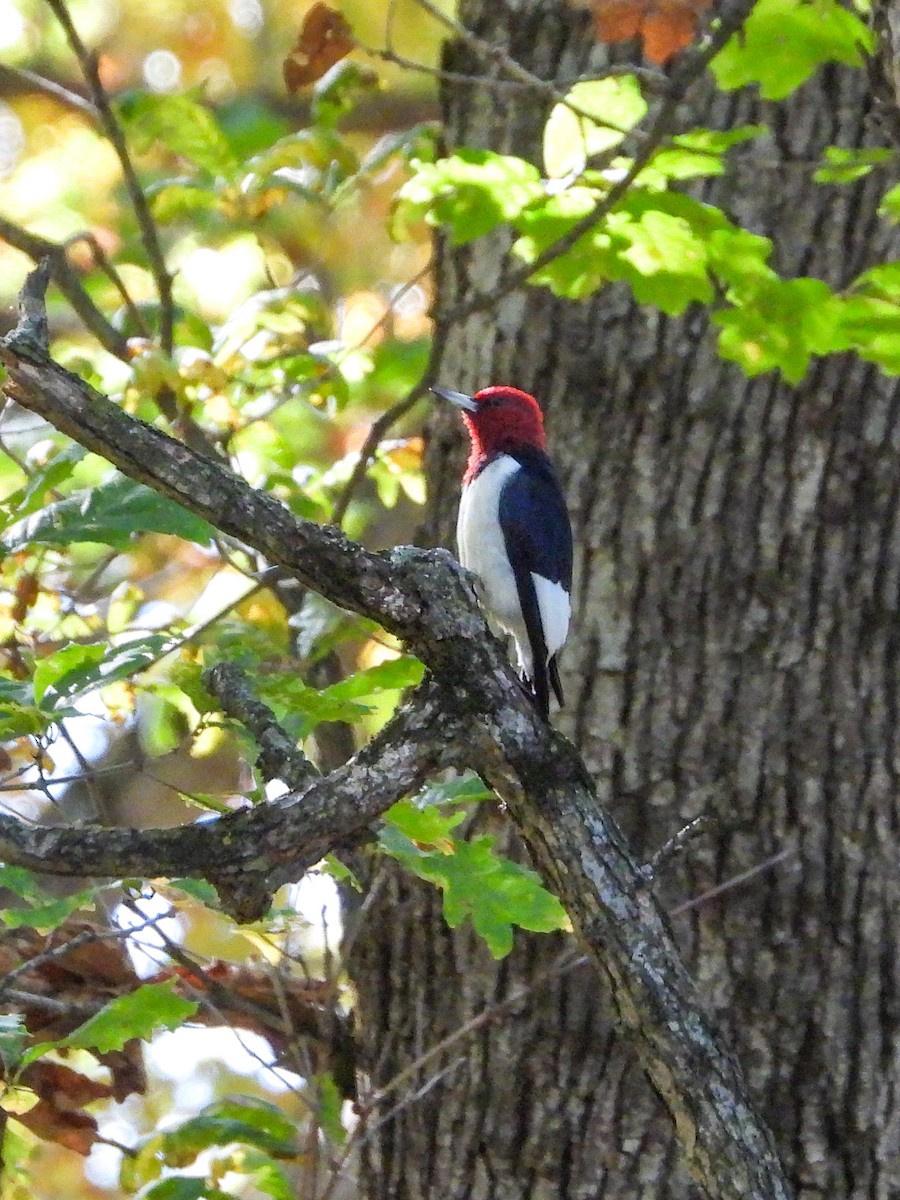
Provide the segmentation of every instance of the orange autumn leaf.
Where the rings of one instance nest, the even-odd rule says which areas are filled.
[[[638,36],[642,36],[644,56],[650,61],[662,66],[691,43],[695,36],[699,16],[711,5],[711,0],[590,0],[598,39],[606,43],[620,42]]]
[[[283,70],[286,87],[291,94],[321,78],[332,66],[351,51],[354,45],[349,25],[343,16],[320,1],[310,9],[303,22],[296,44],[284,61]]]
[[[644,17],[644,5],[633,0],[621,0],[621,2],[605,2],[598,0],[592,7],[597,36],[598,40],[608,44],[628,40],[639,35]]]

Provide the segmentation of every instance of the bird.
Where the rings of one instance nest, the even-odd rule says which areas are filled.
[[[459,408],[470,438],[470,451],[463,479],[457,527],[458,553],[462,566],[476,577],[476,591],[484,608],[514,640],[522,682],[544,719],[549,716],[551,686],[561,707],[564,701],[558,668],[558,655],[566,640],[570,623],[573,549],[571,527],[563,491],[547,452],[543,416],[535,397],[514,387],[493,385],[471,395],[433,386],[430,391]]]

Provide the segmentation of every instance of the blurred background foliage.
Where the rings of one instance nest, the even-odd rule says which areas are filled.
[[[147,198],[168,269],[172,272],[171,354],[145,229],[140,228],[119,158],[92,111],[83,71],[53,10],[44,0],[0,0],[0,326],[15,324],[15,299],[31,263],[28,237],[61,246],[104,327],[104,346],[82,324],[65,297],[51,285],[49,300],[54,355],[119,404],[224,456],[254,485],[272,490],[297,513],[321,521],[334,519],[375,547],[408,539],[424,498],[417,423],[399,422],[353,496],[344,493],[371,422],[414,389],[426,367],[430,245],[424,226],[397,242],[389,235],[389,214],[410,156],[427,154],[436,118],[435,80],[359,48],[314,88],[289,96],[282,80],[282,66],[310,5],[282,0],[75,0],[70,17],[90,50]],[[298,596],[294,604],[258,581],[263,565],[226,540],[185,527],[186,513],[111,473],[108,464],[8,405],[0,422],[0,502],[4,527],[0,565],[3,808],[43,822],[99,819],[112,824],[169,825],[263,797],[243,744],[199,683],[201,670],[221,657],[239,660],[254,675],[266,700],[299,739],[324,721],[348,721],[367,736],[383,722],[420,668],[365,623]],[[163,1123],[167,1129],[231,1091],[272,1100],[299,1124],[304,1152],[277,1170],[263,1144],[239,1153],[196,1148],[195,1176],[247,1195],[317,1195],[327,1159],[339,1152],[341,1107],[333,1085],[288,1056],[288,1070],[272,1070],[273,1051],[263,1038],[246,1030],[181,1028],[148,1047],[145,1092],[98,1107],[100,1137],[87,1159],[20,1126],[9,1126],[2,1195],[75,1198],[129,1193],[153,1186],[154,1174],[134,1168],[119,1181],[122,1153]],[[135,968],[143,976],[171,962],[166,937],[202,962],[227,959],[326,980],[338,996],[341,987],[327,942],[337,938],[333,897],[309,883],[280,896],[276,912],[261,926],[239,930],[194,894],[176,889],[129,895],[89,888],[85,912],[115,925],[161,914],[161,934],[146,928],[130,943]],[[341,6],[359,46],[393,50],[426,66],[434,65],[442,27],[412,0],[349,0]],[[33,887],[28,925],[40,932],[62,918],[42,908]],[[40,903],[52,906],[60,888],[48,884]],[[329,656],[328,679],[315,674]]]

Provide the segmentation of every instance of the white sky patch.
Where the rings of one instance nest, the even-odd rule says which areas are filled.
[[[269,1091],[284,1092],[300,1085],[299,1077],[274,1065],[274,1055],[267,1041],[259,1035],[246,1031],[221,1028],[204,1029],[186,1028],[160,1034],[145,1049],[147,1067],[155,1075],[176,1084],[177,1107],[193,1111],[212,1100],[213,1077],[207,1078],[207,1088],[203,1093],[191,1082],[204,1079],[206,1066],[222,1067],[234,1073],[256,1079]],[[171,1123],[176,1124],[184,1117],[179,1112]],[[183,1085],[191,1083],[190,1087],[182,1091]]]
[[[117,907],[113,915],[114,923],[123,928],[138,928],[149,918],[160,916],[159,921],[154,925],[142,928],[125,942],[135,970],[139,977],[146,978],[158,972],[168,961],[165,943],[157,928],[172,942],[179,943],[182,930],[181,922],[175,917],[162,917],[170,908],[169,902],[160,894],[154,893],[148,897],[139,899],[136,904],[142,916],[121,905]]]
[[[309,873],[288,889],[288,904],[297,912],[299,916],[310,923],[312,931],[321,933],[323,918],[329,943],[332,949],[336,949],[342,930],[339,899],[336,884],[329,875]]]
[[[0,51],[8,50],[14,47],[24,35],[26,27],[25,18],[11,0],[0,0]]]

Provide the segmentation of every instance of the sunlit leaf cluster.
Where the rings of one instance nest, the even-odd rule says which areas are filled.
[[[649,105],[637,77],[627,75],[576,84],[552,110],[544,130],[543,173],[532,163],[513,156],[463,148],[444,158],[418,160],[414,177],[401,189],[394,215],[395,230],[414,229],[418,220],[445,228],[454,244],[465,244],[505,224],[518,234],[512,249],[525,265],[541,260],[528,281],[569,299],[580,301],[610,283],[625,282],[638,302],[678,316],[690,305],[706,305],[719,329],[718,351],[751,375],[777,369],[792,383],[801,381],[814,357],[851,350],[893,374],[898,360],[890,342],[900,334],[900,311],[888,286],[875,298],[868,272],[837,293],[820,279],[783,279],[772,266],[774,244],[738,226],[721,210],[696,198],[684,187],[690,180],[726,173],[729,154],[749,141],[770,136],[763,124],[722,130],[699,128],[672,132],[636,166]],[[760,0],[744,28],[714,59],[711,66],[721,89],[756,86],[766,99],[783,99],[829,61],[859,66],[872,37],[860,18],[832,0],[811,4],[797,0]],[[823,163],[811,167],[812,178],[823,184],[849,184],[876,168],[896,166],[895,152],[887,148],[853,150],[831,147]],[[896,220],[895,188],[885,195],[882,212]],[[615,189],[630,171],[634,180],[621,196]]]

